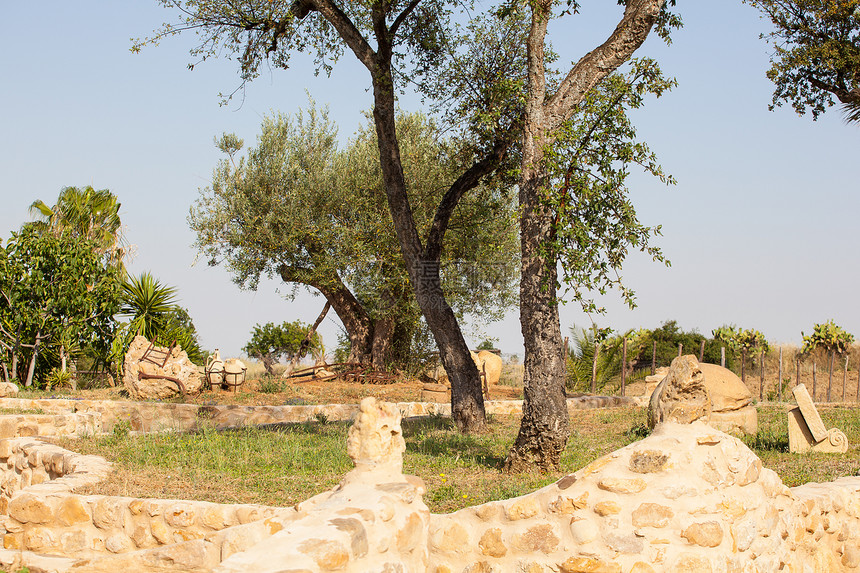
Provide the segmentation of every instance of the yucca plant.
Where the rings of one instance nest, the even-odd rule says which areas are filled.
[[[122,286],[123,290],[120,314],[130,318],[129,331],[136,335],[141,335],[151,340],[165,333],[169,325],[170,313],[176,308],[176,288],[164,285],[147,272],[142,272],[139,277],[129,276]]]

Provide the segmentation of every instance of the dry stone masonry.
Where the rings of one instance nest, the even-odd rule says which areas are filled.
[[[105,478],[110,466],[103,459],[72,453],[30,436],[0,439],[0,523],[4,549],[0,550],[0,565],[13,569],[26,565],[32,572],[330,572],[418,573],[860,572],[860,477],[788,488],[739,440],[704,423],[716,402],[704,381],[708,374],[693,361],[680,360],[666,376],[666,417],[676,416],[685,423],[659,422],[650,436],[590,463],[587,467],[529,495],[463,509],[452,514],[432,515],[421,498],[426,490],[420,479],[401,473],[404,446],[400,421],[405,406],[365,399],[357,410],[343,409],[356,418],[346,447],[355,465],[338,486],[289,509],[180,500],[133,499],[73,493],[78,486]],[[121,420],[132,411],[152,417],[144,424],[154,425],[158,408],[112,411],[105,405],[83,405],[78,413]],[[239,415],[231,423],[269,423],[272,413]],[[186,426],[199,422],[199,411],[209,412],[213,420],[233,410],[198,410],[181,419]],[[677,405],[682,395],[692,403]]]

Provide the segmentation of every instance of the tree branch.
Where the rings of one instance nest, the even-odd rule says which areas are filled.
[[[396,36],[397,31],[398,29],[406,19],[414,10],[417,7],[421,0],[412,0],[407,6],[397,17],[391,26],[389,31],[392,37]]]
[[[645,40],[659,15],[665,0],[628,0],[623,17],[614,31],[603,44],[581,58],[565,77],[556,93],[547,102],[544,107],[548,131],[553,131],[569,118],[582,98],[598,83],[632,56]]]
[[[351,49],[358,59],[371,73],[375,73],[377,65],[376,54],[359,30],[344,12],[331,0],[307,0],[335,29],[347,45]]]
[[[453,212],[464,194],[477,186],[481,178],[493,172],[501,163],[504,159],[515,134],[508,132],[506,136],[497,140],[491,151],[467,170],[449,187],[438,206],[426,240],[425,258],[434,261],[440,261],[443,239]]]

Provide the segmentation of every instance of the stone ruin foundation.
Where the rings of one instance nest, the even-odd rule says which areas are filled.
[[[649,437],[596,460],[584,468],[530,494],[441,515],[430,513],[422,498],[426,488],[419,478],[402,474],[403,441],[399,406],[363,400],[346,447],[356,466],[338,486],[290,508],[76,495],[74,488],[107,477],[110,466],[100,458],[68,452],[32,436],[0,438],[0,521],[4,549],[0,551],[0,564],[13,570],[25,564],[32,571],[154,571],[298,573],[314,572],[547,573],[615,572],[822,572],[860,570],[860,477],[847,477],[828,483],[788,488],[741,441],[702,422],[661,422]],[[99,414],[81,413],[63,423],[66,434],[100,428]]]

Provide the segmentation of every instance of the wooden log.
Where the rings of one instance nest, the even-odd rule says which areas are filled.
[[[699,362],[702,362],[703,360],[705,345],[705,340],[703,339],[700,344],[700,346],[699,359],[698,357]]]
[[[722,346],[721,349],[721,364],[720,362],[721,367],[725,368],[726,366],[726,350],[724,346]]]

